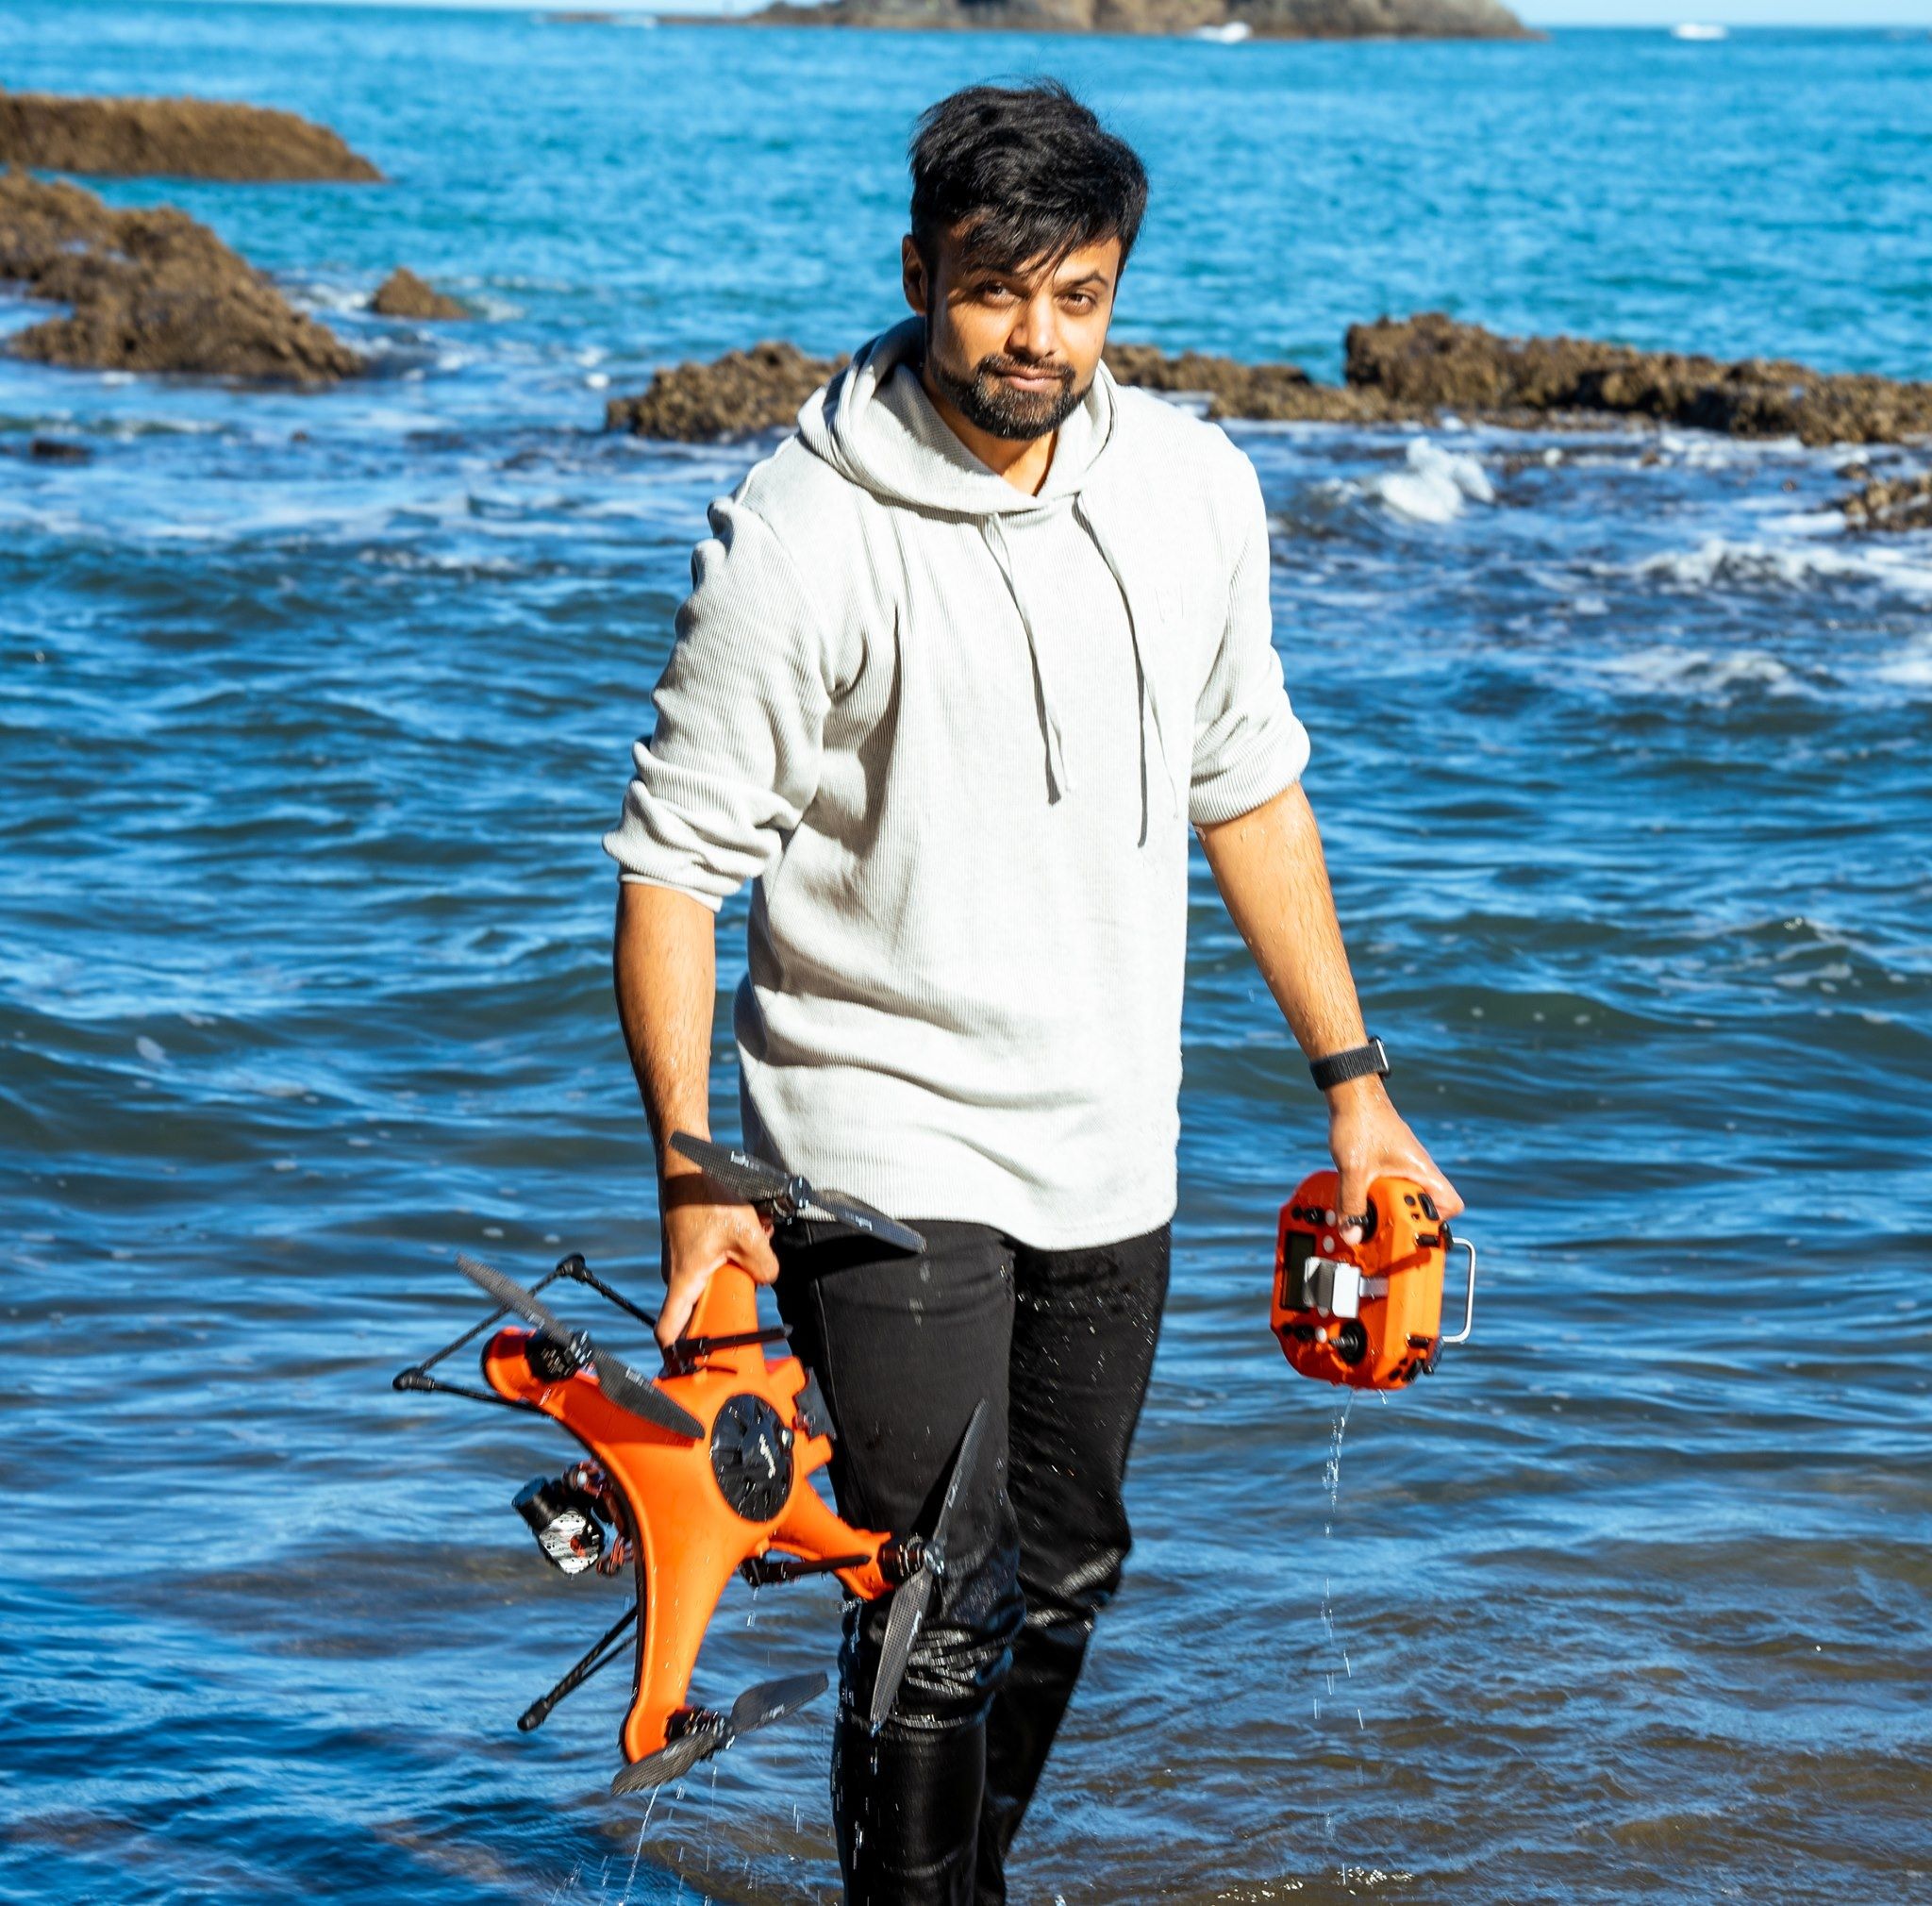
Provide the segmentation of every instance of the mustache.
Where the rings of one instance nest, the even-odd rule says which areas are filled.
[[[979,375],[1008,376],[1054,376],[1064,385],[1072,380],[1074,369],[1071,365],[1041,360],[1017,359],[1002,355],[993,355],[982,359],[976,367]]]

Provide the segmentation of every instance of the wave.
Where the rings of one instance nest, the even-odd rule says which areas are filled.
[[[1448,451],[1425,437],[1411,439],[1406,452],[1407,468],[1371,480],[1365,490],[1395,513],[1417,522],[1446,523],[1460,515],[1469,501],[1493,505],[1494,489],[1477,459],[1465,453]]]
[[[1872,670],[1874,679],[1891,686],[1932,691],[1932,630],[1918,635]]]
[[[1723,654],[1705,649],[1655,645],[1600,662],[1597,672],[1641,689],[1691,697],[1728,699],[1740,693],[1754,691],[1772,695],[1798,695],[1809,692],[1810,684],[1786,662],[1761,649],[1743,649]]]
[[[1932,562],[1910,545],[1848,544],[1841,537],[1813,537],[1783,544],[1717,536],[1707,538],[1693,549],[1660,553],[1629,565],[1590,565],[1594,575],[1630,575],[1678,589],[1700,591],[1718,586],[1798,589],[1822,581],[1870,581],[1917,599],[1932,599]]]

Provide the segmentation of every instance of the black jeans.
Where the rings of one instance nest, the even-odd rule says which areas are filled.
[[[793,1224],[774,1238],[781,1268],[776,1296],[796,1353],[817,1373],[839,1433],[829,1475],[841,1514],[857,1526],[902,1534],[929,1530],[954,1453],[975,1403],[988,1399],[989,1419],[974,1473],[953,1512],[945,1575],[916,1643],[893,1717],[874,1739],[867,1719],[887,1603],[847,1603],[831,1791],[848,1906],[982,1906],[1006,1899],[1005,1862],[1074,1689],[1096,1614],[1115,1591],[1131,1541],[1121,1485],[1146,1388],[1168,1284],[1171,1228],[1093,1249],[1035,1250],[985,1225],[913,1219],[927,1246],[916,1259],[824,1227]]]

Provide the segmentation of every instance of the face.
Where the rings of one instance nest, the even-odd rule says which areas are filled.
[[[1036,440],[1054,431],[1086,395],[1102,354],[1120,269],[1121,243],[1115,237],[1075,250],[1053,266],[1007,271],[959,264],[955,231],[943,233],[930,273],[909,235],[901,249],[908,303],[927,319],[927,372],[932,381],[974,426],[999,439]]]

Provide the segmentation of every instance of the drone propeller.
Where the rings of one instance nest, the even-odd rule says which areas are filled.
[[[669,1138],[671,1146],[697,1165],[719,1186],[787,1221],[795,1218],[835,1222],[908,1252],[918,1253],[925,1247],[922,1235],[858,1197],[837,1191],[814,1189],[806,1179],[743,1152],[676,1131]]]
[[[518,1313],[582,1365],[592,1368],[605,1394],[620,1407],[652,1425],[696,1441],[706,1434],[703,1423],[657,1388],[651,1379],[618,1358],[595,1346],[587,1332],[571,1330],[540,1299],[504,1274],[460,1252],[457,1260],[459,1268],[502,1306]]]
[[[975,1407],[962,1437],[931,1534],[921,1542],[917,1537],[904,1546],[907,1552],[917,1550],[916,1566],[894,1592],[890,1606],[870,1712],[871,1732],[880,1732],[896,1701],[913,1647],[938,1584],[945,1571],[945,1541],[962,1482],[974,1470],[988,1406],[983,1398]]]
[[[728,1715],[708,1714],[658,1751],[621,1769],[611,1782],[610,1792],[617,1797],[631,1794],[678,1779],[706,1759],[730,1746],[738,1737],[789,1716],[825,1691],[829,1682],[824,1671],[808,1675],[778,1679],[747,1688],[735,1701]]]

